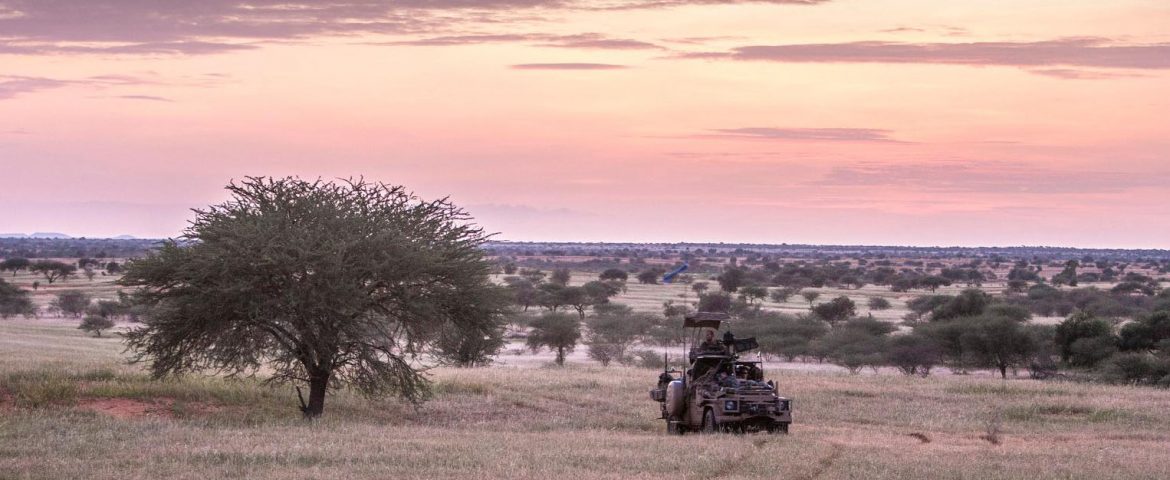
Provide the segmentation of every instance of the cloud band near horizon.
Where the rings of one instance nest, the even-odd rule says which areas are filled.
[[[823,44],[756,45],[739,47],[726,52],[698,52],[678,55],[683,58],[718,59],[796,63],[908,63],[1027,67],[1064,66],[1133,69],[1170,69],[1170,43],[1162,43],[1135,45],[1119,44],[1100,38],[1071,38],[1045,41],[1025,42],[917,43],[904,43],[869,41]]]

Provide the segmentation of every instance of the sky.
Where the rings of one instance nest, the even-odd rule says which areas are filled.
[[[355,177],[406,186],[422,198],[449,197],[501,240],[560,241],[708,242],[1170,248],[1170,3],[1163,0],[761,0],[199,0],[0,0],[0,233],[53,231],[86,236],[180,236],[195,209],[227,200],[226,184],[248,176]]]

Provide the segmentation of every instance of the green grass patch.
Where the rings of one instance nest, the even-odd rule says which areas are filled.
[[[878,397],[878,394],[871,392],[859,390],[834,390],[828,393],[832,395],[836,395],[855,398],[874,398]]]
[[[1057,421],[1065,420],[1096,423],[1113,422],[1134,418],[1134,414],[1124,410],[1108,408],[1103,409],[1085,405],[1059,404],[1043,404],[1041,405],[1019,405],[1008,407],[1003,410],[1003,415],[1006,420],[1017,422],[1032,422]]]
[[[978,383],[974,384],[963,384],[947,386],[944,390],[947,393],[961,395],[985,395],[1008,396],[1057,396],[1070,395],[1069,390],[1048,387],[1044,388],[1023,388],[1004,385],[984,383]]]
[[[492,386],[484,383],[476,382],[462,382],[440,381],[432,384],[432,393],[437,396],[452,395],[452,396],[473,395],[480,395],[480,396],[493,394],[495,390]]]
[[[16,405],[25,408],[44,408],[54,406],[68,406],[76,403],[79,379],[65,372],[45,370],[46,371],[28,371],[11,373],[5,376],[2,387],[13,396]]]

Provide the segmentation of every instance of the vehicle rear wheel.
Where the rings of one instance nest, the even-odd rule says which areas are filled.
[[[720,432],[720,427],[716,421],[714,412],[710,407],[704,410],[702,426],[702,433],[709,434]]]

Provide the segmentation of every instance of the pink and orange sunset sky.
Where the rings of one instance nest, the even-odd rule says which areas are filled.
[[[1170,248],[1170,3],[1165,0],[771,0],[318,0],[0,0],[0,233],[58,231],[76,235],[162,237],[180,235],[194,208],[224,201],[226,182],[249,176],[359,177],[407,186],[426,198],[448,195],[502,240],[651,241],[947,245],[1037,245]]]

